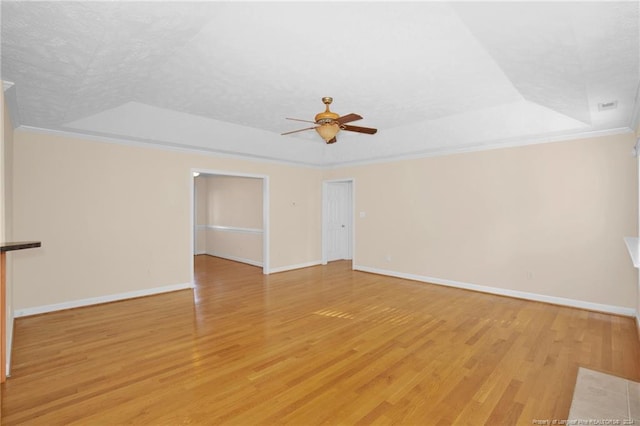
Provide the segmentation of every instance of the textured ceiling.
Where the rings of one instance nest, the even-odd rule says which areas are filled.
[[[638,112],[640,37],[639,2],[218,2],[61,2],[1,1],[1,78],[11,83],[10,109],[15,122],[22,126],[317,165],[321,166],[534,142],[629,128]],[[323,109],[322,96],[333,96],[332,110],[341,114],[356,112],[366,118],[353,124],[379,128],[374,136],[341,131],[337,144],[327,146],[313,130],[282,137],[280,133],[308,126],[284,118],[311,119]],[[617,102],[617,108],[599,112],[598,103]]]

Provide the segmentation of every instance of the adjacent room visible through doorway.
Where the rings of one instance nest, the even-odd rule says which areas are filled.
[[[212,171],[194,171],[192,212],[193,224],[193,255],[209,255],[244,263],[262,268],[267,274],[268,262],[268,189],[267,178],[262,176],[239,174],[230,174]]]

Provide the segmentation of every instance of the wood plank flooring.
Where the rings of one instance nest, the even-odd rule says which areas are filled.
[[[634,319],[484,294],[352,271],[347,261],[266,276],[258,268],[208,256],[196,256],[197,289],[17,319],[15,326],[12,375],[2,387],[2,425],[228,424],[233,425],[313,424],[350,425],[389,424],[441,425],[458,424],[531,424],[536,420],[567,419],[578,366],[640,381],[640,349]]]

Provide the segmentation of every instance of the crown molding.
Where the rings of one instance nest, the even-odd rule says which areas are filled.
[[[495,140],[485,143],[452,148],[450,147],[433,149],[403,154],[359,160],[346,161],[318,164],[277,159],[255,155],[236,153],[193,146],[162,143],[155,141],[108,137],[94,134],[50,129],[21,125],[15,131],[27,131],[44,134],[130,146],[164,150],[176,152],[189,153],[233,159],[324,170],[329,169],[385,163],[399,161],[491,150],[574,140],[635,133],[635,131],[628,127],[551,136],[536,136],[528,138],[512,138],[500,140]]]
[[[324,168],[329,169],[385,163],[393,161],[399,161],[442,156],[491,150],[498,149],[519,147],[524,146],[584,139],[623,134],[627,134],[634,133],[629,127],[561,135],[546,137],[540,136],[529,138],[513,138],[501,140],[494,140],[489,143],[485,143],[474,145],[470,145],[454,148],[449,147],[443,148],[438,148],[394,156],[379,157],[366,160],[357,160],[325,164]]]
[[[118,138],[94,134],[43,128],[25,125],[21,125],[14,130],[19,131],[26,131],[57,136],[89,140],[95,142],[108,143],[129,146],[163,150],[176,152],[196,154],[225,158],[259,162],[309,168],[321,169],[324,167],[319,164],[284,160],[249,154],[236,153],[220,150],[209,149],[187,145],[179,145],[148,140],[136,139]]]

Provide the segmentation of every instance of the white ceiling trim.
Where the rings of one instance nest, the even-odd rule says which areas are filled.
[[[359,166],[386,163],[392,161],[400,161],[443,156],[500,149],[523,147],[530,145],[563,142],[567,141],[634,133],[630,128],[625,127],[623,128],[584,132],[580,134],[564,135],[560,135],[553,137],[539,137],[527,139],[512,139],[501,141],[495,141],[491,144],[479,145],[472,145],[464,147],[458,147],[435,149],[421,152],[395,156],[392,158],[386,157],[361,161],[357,160],[330,164],[325,164],[324,169],[332,169],[353,166]]]
[[[298,161],[288,161],[279,159],[248,154],[238,154],[238,153],[205,148],[201,147],[169,143],[163,144],[156,141],[128,139],[81,132],[65,131],[34,127],[34,126],[21,125],[14,130],[20,132],[30,132],[60,137],[71,138],[91,142],[105,143],[144,148],[192,154],[196,154],[249,161],[318,169],[323,169],[324,165],[313,163],[309,163]]]
[[[296,161],[288,161],[251,155],[245,155],[183,145],[169,144],[159,144],[155,141],[147,141],[108,137],[99,135],[47,129],[21,125],[14,130],[18,131],[31,132],[48,135],[78,139],[93,142],[106,143],[160,150],[250,161],[325,170],[347,167],[368,165],[424,158],[435,157],[499,149],[520,147],[537,144],[542,144],[625,134],[632,134],[636,132],[628,127],[585,132],[578,134],[537,137],[526,139],[513,138],[482,145],[471,145],[463,147],[447,147],[402,155],[388,156],[363,160],[323,163],[308,163]]]

